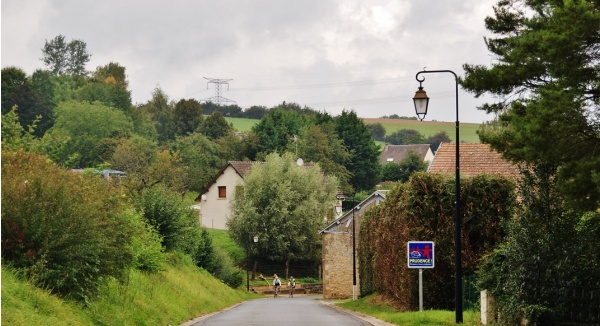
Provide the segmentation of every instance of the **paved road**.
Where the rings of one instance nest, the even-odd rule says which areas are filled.
[[[259,325],[263,326],[278,325],[324,325],[363,326],[372,324],[362,319],[328,306],[328,305],[321,303],[321,296],[297,296],[290,298],[286,296],[276,298],[272,298],[258,299],[245,302],[232,308],[216,314],[194,320],[183,325],[186,326],[223,326],[242,325],[247,326]]]

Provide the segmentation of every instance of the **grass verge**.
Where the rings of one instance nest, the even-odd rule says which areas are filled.
[[[395,309],[378,295],[371,295],[354,301],[348,300],[336,304],[342,308],[363,313],[393,324],[406,326],[449,325],[456,325],[455,320],[455,314],[453,311],[433,310],[426,310],[422,312],[415,311],[405,312],[400,312]],[[465,311],[463,314],[463,325],[480,325],[479,320],[480,316],[478,311]]]
[[[260,297],[250,292],[232,289],[213,277],[209,273],[194,266],[191,262],[175,257],[162,273],[147,274],[136,271],[131,271],[128,282],[124,284],[112,280],[108,282],[99,295],[86,307],[70,301],[61,299],[28,283],[13,270],[3,265],[2,270],[2,325],[170,325],[179,325],[193,318],[215,312],[243,301]]]

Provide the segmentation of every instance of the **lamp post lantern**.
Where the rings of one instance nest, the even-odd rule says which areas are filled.
[[[427,113],[427,109],[429,102],[426,92],[423,90],[422,83],[425,79],[421,74],[440,73],[450,73],[454,76],[455,82],[456,116],[455,129],[456,133],[455,158],[455,244],[455,303],[456,323],[463,323],[462,286],[462,271],[461,248],[461,221],[460,198],[460,182],[459,135],[459,117],[458,94],[458,77],[452,70],[440,70],[424,71],[418,71],[415,77],[419,83],[419,87],[413,98],[416,114],[422,121]]]
[[[246,250],[246,261],[247,279],[247,291],[249,291],[249,268],[248,264],[249,260],[249,249],[247,245]],[[259,237],[255,235],[253,238],[253,241],[255,244],[258,243]]]

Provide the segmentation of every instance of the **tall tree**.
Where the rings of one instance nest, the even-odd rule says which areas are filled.
[[[184,136],[192,133],[201,126],[203,119],[203,115],[202,108],[200,104],[197,100],[193,99],[182,99],[176,103],[173,112],[173,120],[175,131],[178,136]]]
[[[274,152],[267,157],[265,164],[255,164],[250,173],[246,176],[244,185],[236,189],[232,207],[232,215],[228,223],[231,235],[240,246],[252,248],[249,256],[261,257],[276,261],[319,260],[321,246],[318,231],[323,225],[323,220],[335,199],[337,188],[337,178],[324,178],[318,166],[309,167],[296,165],[293,154],[288,153],[280,156]],[[255,234],[260,239],[258,244],[249,246]]]
[[[41,59],[54,75],[66,74],[78,76],[86,76],[87,72],[85,69],[86,64],[90,59],[91,55],[87,50],[87,44],[81,40],[71,40],[68,43],[63,35],[59,35],[49,41],[47,39],[42,50],[43,55]]]
[[[305,117],[292,110],[280,109],[276,109],[270,111],[261,121],[252,128],[252,131],[259,137],[259,145],[258,152],[264,156],[270,153],[274,152],[283,153],[288,143],[293,139],[294,135],[298,135],[303,127],[307,124]]]
[[[351,193],[352,189],[349,183],[350,173],[343,164],[350,158],[350,154],[338,136],[332,124],[325,124],[321,125],[312,125],[304,128],[298,137],[288,144],[288,152],[293,153],[295,157],[299,157],[308,162],[317,162],[325,174],[336,176],[339,181],[340,189],[345,193]]]
[[[127,80],[126,68],[114,62],[110,62],[109,64],[102,66],[98,66],[93,74],[92,78],[97,81],[101,81],[110,84],[115,84],[124,89],[127,90],[129,84]]]
[[[349,182],[356,191],[373,189],[379,180],[381,166],[379,160],[380,150],[373,140],[369,130],[361,119],[359,119],[354,111],[348,111],[344,110],[341,115],[335,118],[336,130],[339,136],[351,155],[348,161],[344,163],[345,167],[353,174]]]
[[[494,57],[496,63],[490,66],[464,64],[465,78],[461,81],[462,87],[478,96],[491,92],[500,101],[483,105],[480,109],[499,114],[496,121],[484,127],[480,132],[480,138],[512,161],[536,164],[544,162],[558,165],[557,186],[566,197],[569,206],[587,210],[596,210],[600,205],[600,156],[596,153],[600,145],[600,84],[597,79],[600,72],[600,4],[596,1],[550,1],[500,0],[494,8],[495,16],[486,18],[486,28],[496,36],[485,40],[487,47]]]
[[[186,177],[185,181],[189,189],[196,191],[200,191],[203,187],[207,185],[214,176],[226,162],[226,160],[220,150],[219,146],[204,135],[199,133],[193,133],[183,137],[178,137],[171,144],[170,148],[173,152],[177,152],[180,156]]]
[[[200,127],[199,131],[204,134],[209,138],[214,140],[222,137],[233,131],[233,126],[227,122],[221,113],[217,111],[215,111],[203,121]]]
[[[153,121],[154,121],[159,143],[164,143],[175,138],[175,124],[173,118],[173,109],[174,105],[171,102],[168,96],[161,88],[157,87],[152,93],[152,98],[146,103],[137,108],[138,113],[141,117],[148,113],[151,116]]]

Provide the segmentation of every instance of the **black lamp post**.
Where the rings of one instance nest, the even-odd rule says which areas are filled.
[[[462,288],[462,275],[461,252],[461,222],[460,199],[460,177],[459,140],[459,118],[458,95],[458,77],[452,70],[434,70],[432,71],[421,71],[416,74],[416,79],[419,83],[419,87],[413,99],[417,116],[422,121],[427,113],[429,99],[425,91],[423,90],[422,83],[425,79],[424,77],[419,78],[420,74],[437,73],[451,73],[455,77],[456,100],[456,117],[455,128],[456,132],[455,177],[455,301],[456,323],[463,323]]]
[[[355,221],[355,212],[356,208],[355,203],[355,194],[353,194],[352,201],[352,250],[353,272],[353,300],[356,300],[356,247],[356,242]]]

